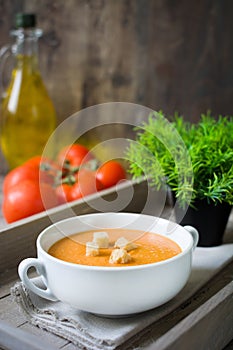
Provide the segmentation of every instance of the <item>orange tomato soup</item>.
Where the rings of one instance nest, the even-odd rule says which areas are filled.
[[[140,265],[154,263],[168,259],[178,254],[182,251],[178,244],[168,238],[161,235],[137,230],[119,229],[106,229],[102,230],[89,231],[76,234],[69,237],[66,237],[58,241],[51,246],[48,252],[52,256],[65,261],[82,265],[97,266],[108,266],[110,267],[121,266],[119,267]],[[109,258],[113,249],[115,241],[121,237],[123,237],[130,241],[132,241],[139,246],[127,253],[131,254],[132,260],[128,263],[123,264],[119,263],[113,264],[109,262]],[[98,231],[107,232],[110,239],[109,248],[101,248],[99,256],[86,256],[86,242],[92,241],[93,237],[93,233]]]

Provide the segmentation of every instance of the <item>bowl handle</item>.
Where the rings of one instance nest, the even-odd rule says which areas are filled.
[[[19,264],[18,271],[19,275],[22,281],[25,285],[27,287],[33,292],[38,295],[44,298],[54,301],[58,300],[53,294],[49,288],[47,285],[45,290],[35,285],[32,281],[33,280],[28,277],[28,269],[32,267],[36,269],[37,273],[43,277],[43,281],[45,280],[46,282],[46,274],[44,266],[38,259],[34,258],[28,258],[24,260]]]
[[[184,229],[188,231],[192,236],[193,240],[193,250],[195,249],[198,243],[199,237],[198,231],[193,227],[188,225],[183,227],[185,228]]]

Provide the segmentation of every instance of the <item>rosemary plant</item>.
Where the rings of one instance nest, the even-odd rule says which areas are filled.
[[[226,202],[233,205],[233,117],[223,116],[219,116],[216,120],[209,112],[201,115],[199,122],[195,124],[185,121],[183,117],[176,114],[169,123],[163,116],[161,112],[159,113],[153,113],[149,116],[148,122],[143,123],[141,127],[136,128],[136,140],[130,142],[130,146],[127,150],[127,157],[130,163],[129,172],[136,178],[145,175],[150,178],[152,186],[158,189],[165,186],[169,186],[176,196],[181,206],[189,204],[193,205],[196,199],[216,202]]]

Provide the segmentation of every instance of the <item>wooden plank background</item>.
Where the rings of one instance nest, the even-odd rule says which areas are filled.
[[[46,83],[57,109],[59,122],[82,108],[103,102],[122,101],[138,103],[157,110],[161,109],[168,113],[173,113],[176,109],[189,118],[196,119],[200,113],[210,109],[215,113],[232,113],[233,78],[233,24],[232,20],[233,4],[232,0],[203,0],[198,2],[181,0],[165,1],[159,0],[7,0],[1,0],[0,5],[0,47],[9,42],[8,34],[13,22],[14,14],[19,11],[32,11],[38,14],[38,25],[45,31],[40,43],[41,67]]]
[[[59,123],[72,114],[86,107],[105,102],[122,101],[140,104],[170,114],[179,111],[188,119],[196,121],[201,113],[210,108],[214,114],[232,114],[233,78],[233,23],[232,19],[233,5],[232,0],[203,0],[198,2],[182,0],[61,0],[1,0],[0,5],[0,47],[9,42],[9,31],[12,27],[15,13],[20,11],[35,12],[38,17],[38,26],[44,30],[44,35],[40,42],[40,64],[45,82],[56,107]],[[1,173],[6,169],[1,156],[0,161]]]

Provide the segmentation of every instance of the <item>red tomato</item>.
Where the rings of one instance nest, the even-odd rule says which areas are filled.
[[[61,204],[74,200],[72,194],[73,189],[73,185],[66,184],[62,184],[58,186],[55,191],[56,192],[57,200],[58,198],[58,203]]]
[[[41,156],[34,156],[36,157],[31,158],[24,163],[24,165],[26,165],[34,167],[38,169],[40,168],[40,164],[43,163],[50,163],[53,161],[49,159]]]
[[[33,158],[32,158],[26,162],[22,165],[10,171],[6,176],[3,183],[3,193],[6,194],[11,187],[25,180],[29,180],[33,181],[37,183],[44,183],[53,184],[55,176],[57,171],[59,171],[59,166],[49,159],[38,156]],[[48,166],[44,171],[40,167],[41,163]]]
[[[97,169],[96,174],[96,178],[102,183],[104,188],[108,188],[115,185],[121,180],[127,179],[126,178],[126,174],[125,170],[119,162],[112,160],[110,160],[105,163]]]
[[[54,182],[54,179],[57,173],[57,172],[62,169],[53,161],[51,159],[39,156],[35,156],[24,163],[25,166],[29,166],[33,168],[37,171],[39,172],[39,181],[45,183],[51,184],[51,186]]]
[[[29,180],[33,181],[37,183],[39,182],[39,171],[32,167],[28,166],[20,165],[22,166],[17,167],[9,172],[4,179],[3,186],[3,193],[5,194],[15,185],[25,180]]]
[[[102,183],[96,178],[95,172],[85,169],[81,169],[76,176],[77,180],[77,181],[73,186],[72,194],[73,198],[74,199],[78,199],[90,194],[94,193],[104,188],[103,187]]]
[[[76,182],[74,184],[70,184],[64,183],[60,185],[56,188],[56,193],[58,200],[59,204],[61,204],[75,200],[81,198],[86,195],[94,193],[104,188],[101,182],[97,179],[96,180],[95,172],[87,169],[82,168],[84,169],[79,170],[75,175]]]
[[[10,188],[7,193],[4,197],[2,211],[3,209],[3,214],[7,222],[10,223],[29,216],[40,212],[46,209],[48,209],[57,205],[57,199],[53,189],[50,185],[42,183],[40,187],[38,182],[28,180],[24,180]]]
[[[86,163],[88,161],[94,158],[93,157],[93,156],[88,149],[84,146],[80,144],[74,144],[72,145],[66,146],[66,147],[62,149],[58,155],[58,161],[59,165],[63,165],[63,164],[65,160],[69,161],[71,166],[80,166],[83,161],[84,163],[84,158]]]

